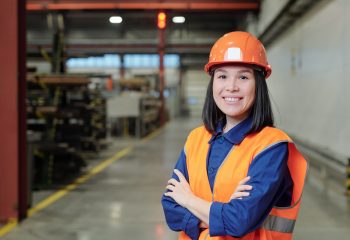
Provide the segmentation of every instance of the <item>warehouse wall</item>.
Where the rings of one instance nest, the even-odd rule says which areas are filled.
[[[267,49],[270,63],[273,69],[273,73],[268,83],[275,105],[277,122],[279,126],[288,132],[319,147],[341,155],[345,158],[350,156],[349,146],[350,132],[350,124],[348,124],[350,117],[350,84],[349,77],[350,49],[349,45],[350,39],[350,31],[348,27],[350,20],[349,14],[350,10],[350,1],[344,0],[325,1],[295,23],[290,30],[276,41]]]

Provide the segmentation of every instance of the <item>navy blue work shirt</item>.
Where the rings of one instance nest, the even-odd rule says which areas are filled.
[[[288,145],[284,142],[280,142],[266,149],[254,158],[248,170],[248,174],[251,178],[247,184],[251,185],[253,188],[250,192],[250,196],[239,199],[234,199],[227,203],[213,202],[210,209],[209,218],[209,230],[211,236],[223,236],[228,235],[236,237],[241,237],[259,228],[271,210],[273,206],[285,207],[290,205],[292,192],[293,183],[287,166],[288,152]],[[210,146],[207,161],[207,173],[211,189],[212,189],[217,172],[221,164],[233,146],[242,142],[246,134],[252,125],[252,117],[249,117],[231,129],[225,134],[220,123],[216,132],[209,141]],[[188,210],[178,204],[171,198],[163,195],[162,199],[162,203],[167,223],[170,228],[175,231],[183,231],[192,239],[198,239],[201,229],[199,227],[200,220]],[[185,178],[189,181],[185,153],[183,149],[174,168],[182,172]],[[178,180],[177,176],[173,173],[172,177]]]

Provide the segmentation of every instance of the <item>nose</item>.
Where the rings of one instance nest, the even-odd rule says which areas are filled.
[[[227,85],[226,90],[231,92],[235,92],[239,90],[239,87],[235,78],[231,78],[230,81],[227,81]]]

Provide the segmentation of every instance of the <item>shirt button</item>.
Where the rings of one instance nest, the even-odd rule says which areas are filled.
[[[211,166],[209,169],[209,173],[213,173],[214,171],[214,170]]]

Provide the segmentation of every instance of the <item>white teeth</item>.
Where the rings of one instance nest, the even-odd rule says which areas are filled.
[[[241,99],[237,98],[225,97],[225,99],[224,97],[225,101],[232,102],[237,102]]]

